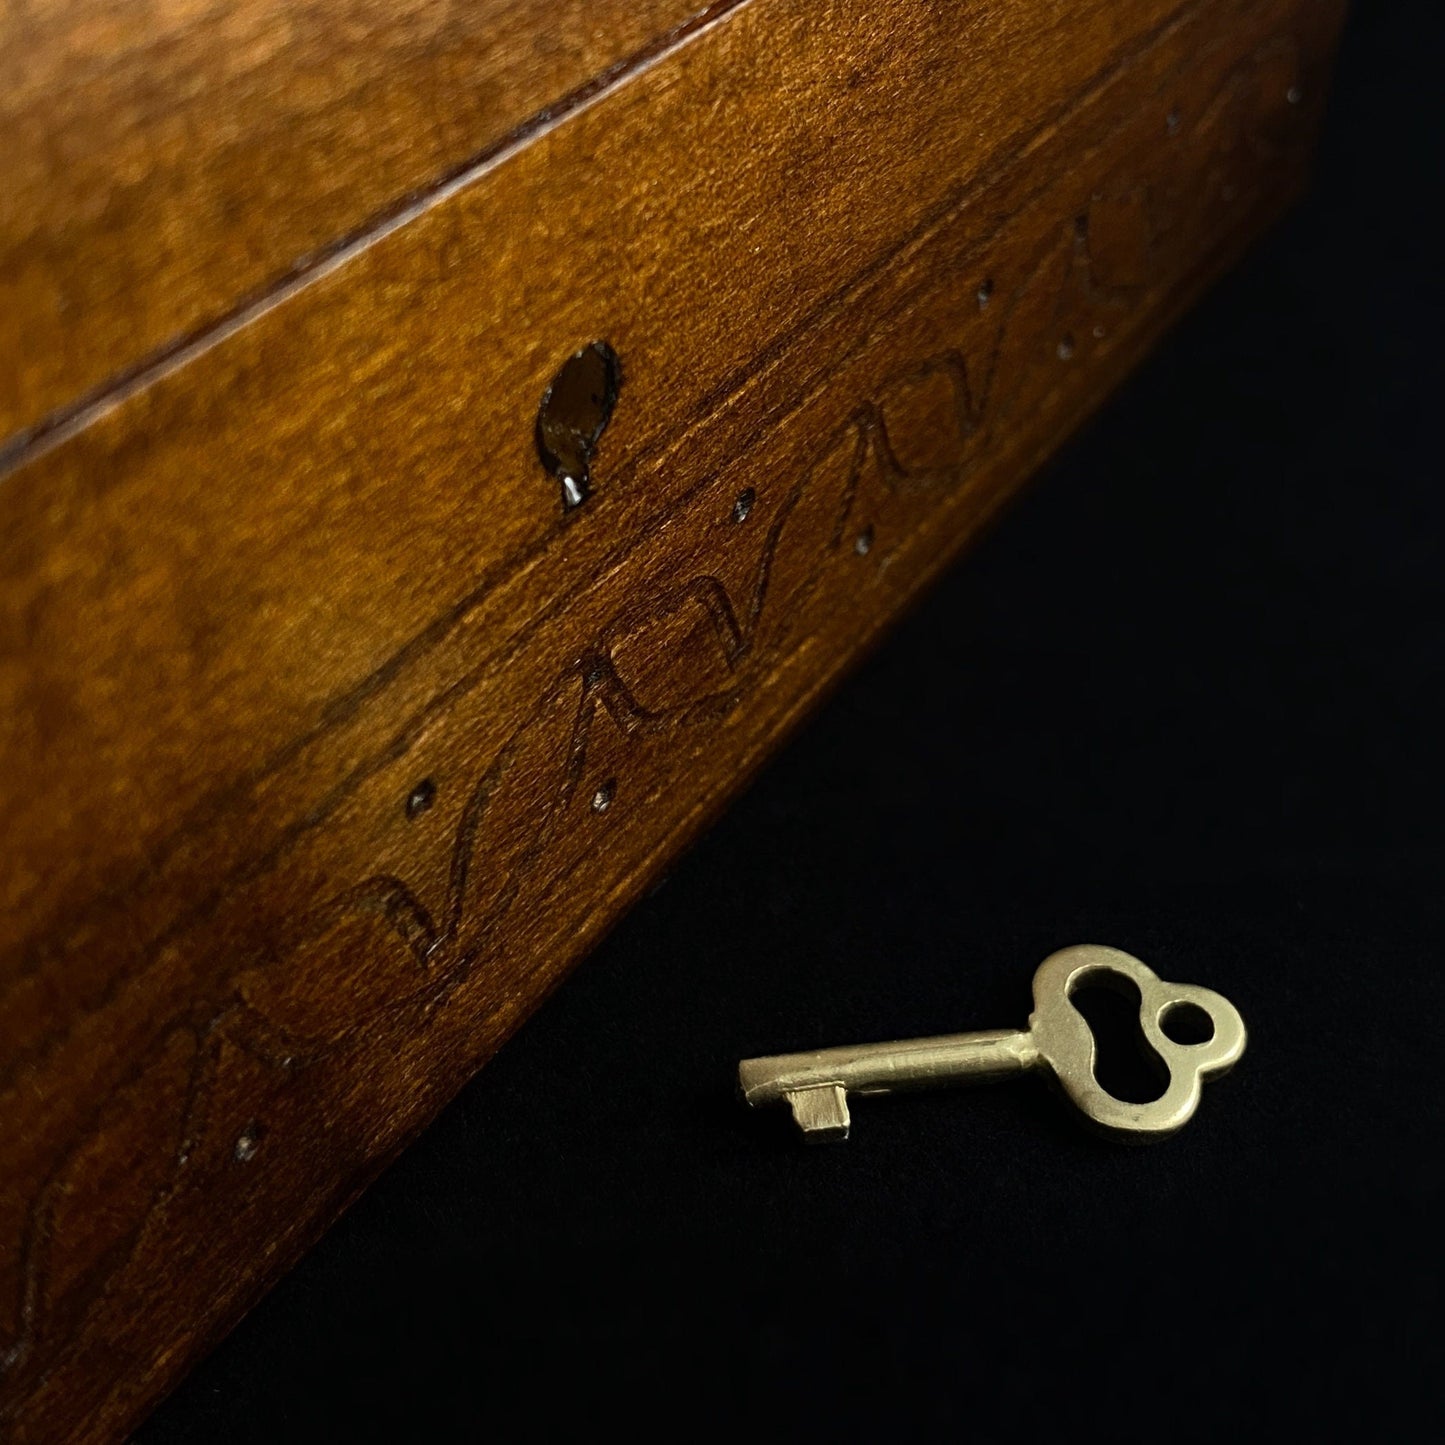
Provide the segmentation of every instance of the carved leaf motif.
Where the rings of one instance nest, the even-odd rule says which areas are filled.
[[[35,1341],[71,1330],[131,1253],[148,1219],[184,1163],[184,1130],[197,1056],[197,1040],[189,1028],[178,1028],[168,1033],[138,1065],[126,1084],[110,1096],[71,1149],[63,1156],[35,1198],[20,1240],[20,1330],[10,1353],[10,1369],[22,1369]],[[168,1132],[156,1138],[158,1123]]]

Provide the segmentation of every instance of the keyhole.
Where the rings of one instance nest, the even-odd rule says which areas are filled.
[[[1164,1094],[1169,1075],[1165,1064],[1145,1038],[1140,1027],[1141,996],[1137,985],[1128,977],[1104,969],[1088,973],[1070,993],[1070,1001],[1087,1022],[1095,1040],[1094,1077],[1099,1086],[1122,1103],[1152,1103]]]
[[[564,362],[542,396],[535,429],[536,446],[541,463],[561,484],[563,510],[573,509],[586,501],[590,488],[590,465],[595,448],[612,415],[621,382],[620,363],[610,344],[599,340],[582,347]]]

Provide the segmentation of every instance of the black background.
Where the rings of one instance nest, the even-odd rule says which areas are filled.
[[[1360,3],[1348,31],[1313,194],[1194,314],[520,1035],[158,1413],[140,1438],[161,1442],[573,1437],[598,1431],[916,1438],[940,1424],[986,1440],[1106,1433],[1121,1440],[1249,1434],[1268,1419],[1301,1439],[1436,1436],[1442,1360],[1439,1021],[1445,996],[1445,499],[1440,452],[1442,6]],[[1250,1053],[1176,1140],[1137,1151],[1096,1142],[1035,1082],[856,1105],[849,1144],[804,1151],[779,1119],[745,1114],[730,1092],[740,1055],[1025,1021],[1032,968],[1054,947],[1106,941],[1235,1000],[1251,1025]]]

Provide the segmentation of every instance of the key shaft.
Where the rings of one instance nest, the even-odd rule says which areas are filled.
[[[983,1081],[1013,1075],[1037,1067],[1041,1058],[1029,1030],[990,1030],[844,1047],[743,1060],[739,1066],[739,1083],[746,1103],[755,1106],[786,1102],[804,1136],[816,1140],[848,1137],[847,1094],[881,1094]]]

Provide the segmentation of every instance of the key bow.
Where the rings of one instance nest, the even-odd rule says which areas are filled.
[[[1235,1006],[1217,992],[1200,986],[1164,981],[1142,961],[1125,952],[1103,945],[1080,945],[1058,951],[1044,960],[1035,973],[1033,984],[1035,1006],[1029,1031],[1041,1056],[1064,1093],[1095,1127],[1116,1138],[1144,1139],[1168,1137],[1188,1122],[1198,1106],[1204,1080],[1225,1074],[1244,1053],[1247,1037],[1243,1020]],[[1122,977],[1138,988],[1139,1022],[1145,1040],[1169,1078],[1159,1098],[1141,1104],[1122,1101],[1100,1087],[1095,1076],[1095,1036],[1071,998],[1074,991],[1088,982],[1106,984]],[[1199,1043],[1182,1043],[1166,1034],[1163,1022],[1178,1008],[1197,1008],[1209,1017],[1213,1033]]]

